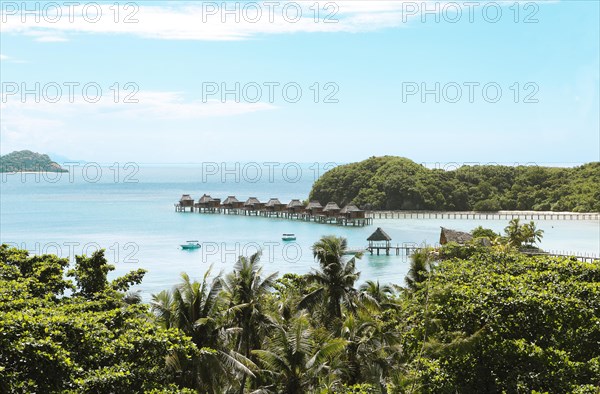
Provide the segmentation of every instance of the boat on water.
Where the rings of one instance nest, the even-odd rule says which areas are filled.
[[[187,242],[186,244],[182,244],[180,245],[183,250],[192,250],[201,248],[201,244],[196,240],[192,240],[190,241],[185,241]]]
[[[296,239],[296,238],[295,234],[283,234],[282,236],[282,240],[285,241],[295,241]]]

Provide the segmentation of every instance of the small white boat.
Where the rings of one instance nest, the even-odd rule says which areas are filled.
[[[283,234],[282,236],[282,240],[285,241],[295,241],[296,239],[296,238],[295,234]]]
[[[201,248],[201,244],[196,240],[193,240],[189,241],[185,241],[188,243],[180,245],[183,250],[192,250]]]

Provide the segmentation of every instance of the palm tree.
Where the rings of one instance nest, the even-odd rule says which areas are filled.
[[[427,280],[431,266],[429,254],[429,250],[423,249],[425,250],[419,250],[411,255],[411,259],[410,268],[405,279],[406,284],[408,288],[412,291],[418,290],[419,285]]]
[[[281,325],[276,325],[274,334],[269,340],[266,350],[253,350],[252,353],[257,356],[259,363],[264,366],[263,372],[273,376],[274,385],[278,392],[284,392],[288,394],[296,394],[309,392],[310,386],[320,372],[326,368],[328,360],[342,353],[347,342],[337,337],[319,346],[314,343],[312,330],[306,312],[301,312],[288,327]]]
[[[169,364],[182,376],[181,380],[187,385],[206,392],[218,392],[226,378],[232,371],[237,372],[251,373],[252,363],[244,357],[227,348],[227,336],[232,333],[219,325],[217,319],[219,315],[218,304],[218,295],[222,288],[222,282],[219,274],[209,284],[208,279],[211,273],[212,267],[205,274],[202,282],[192,281],[186,273],[181,274],[182,282],[171,291],[163,291],[152,296],[151,308],[157,319],[164,327],[181,329],[185,334],[189,336],[200,351],[198,358],[190,361],[180,359],[175,355],[169,360]]]
[[[239,257],[233,268],[233,272],[227,275],[223,283],[229,299],[229,308],[226,314],[232,318],[232,324],[240,330],[237,342],[236,351],[249,359],[253,358],[250,351],[260,349],[261,342],[267,330],[273,326],[273,321],[264,310],[263,303],[264,297],[272,287],[278,274],[274,273],[263,278],[262,267],[259,266],[261,253],[257,252],[248,258],[243,256]],[[247,374],[245,373],[241,380],[240,392],[244,391]]]
[[[505,233],[508,238],[511,245],[517,247],[521,246],[524,240],[523,228],[520,224],[519,218],[515,218],[510,221],[508,226],[504,229]]]
[[[360,253],[345,262],[343,256],[347,248],[347,242],[345,238],[332,236],[324,236],[313,245],[313,254],[320,266],[320,270],[316,270],[305,276],[307,283],[316,284],[318,288],[305,296],[298,305],[299,309],[311,309],[320,302],[324,302],[326,311],[330,318],[328,322],[330,327],[342,318],[342,303],[353,309],[353,301],[356,291],[353,286],[355,282],[359,277],[360,273],[356,271],[356,258],[361,258]]]
[[[534,221],[530,221],[530,223],[523,225],[522,230],[525,241],[528,245],[532,246],[538,242],[542,241],[544,231],[536,228]]]
[[[371,306],[379,310],[383,308],[392,307],[396,305],[391,301],[391,298],[394,293],[393,287],[389,285],[380,285],[379,281],[368,280],[359,287],[359,299],[368,306]]]

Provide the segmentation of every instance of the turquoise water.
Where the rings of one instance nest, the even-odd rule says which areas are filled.
[[[183,193],[190,193],[196,200],[205,192],[223,199],[228,195],[236,195],[240,200],[256,195],[261,201],[276,196],[286,203],[293,198],[306,199],[317,172],[309,165],[302,165],[302,176],[286,176],[275,170],[272,178],[266,172],[259,176],[248,173],[237,176],[207,175],[206,167],[185,166],[143,167],[133,176],[134,171],[121,169],[117,180],[115,170],[104,167],[100,176],[90,169],[86,175],[78,168],[54,182],[52,173],[46,177],[33,174],[3,175],[0,196],[0,242],[22,247],[34,253],[52,253],[71,258],[74,254],[91,253],[98,247],[107,248],[107,259],[117,267],[113,276],[141,267],[149,271],[140,288],[145,298],[178,282],[180,273],[184,271],[199,279],[212,263],[214,271],[229,271],[238,253],[251,254],[259,248],[263,250],[262,262],[266,271],[306,273],[316,266],[309,248],[321,235],[332,234],[346,237],[350,247],[365,247],[367,237],[379,226],[393,238],[392,244],[415,243],[435,244],[439,239],[440,226],[468,231],[480,224],[501,232],[507,222],[489,220],[379,219],[371,226],[356,228],[256,217],[176,213],[173,205]],[[546,231],[540,247],[549,250],[600,254],[600,223],[596,221],[539,221],[537,226]],[[408,268],[406,256],[365,256],[358,264],[362,280],[402,283]],[[203,249],[183,252],[178,245],[190,239],[200,240]],[[281,241],[281,233],[295,233],[298,241],[287,244]],[[130,175],[137,183],[125,182],[124,175]]]

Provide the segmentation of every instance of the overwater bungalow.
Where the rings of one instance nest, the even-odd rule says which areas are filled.
[[[352,204],[348,204],[341,209],[340,214],[342,216],[347,219],[364,219],[365,217],[365,211],[358,208],[356,205]]]
[[[326,217],[337,217],[340,213],[341,210],[337,203],[333,202],[329,202],[323,209],[323,213],[324,213]]]
[[[444,245],[450,242],[454,242],[460,244],[464,244],[471,240],[474,237],[469,233],[445,228],[441,226],[440,241],[439,241],[440,245]]]
[[[221,210],[225,213],[237,213],[244,205],[245,204],[233,196],[228,196],[222,204],[221,202]]]
[[[176,211],[181,212],[185,212],[187,208],[190,208],[190,211],[193,212],[194,206],[194,199],[188,194],[183,194],[179,201],[179,203],[175,204]]]
[[[302,212],[304,210],[304,206],[302,202],[298,199],[292,199],[286,206],[286,211],[289,213],[297,214]]]
[[[364,226],[372,223],[372,219],[367,217],[364,211],[351,203],[342,209],[334,202],[330,202],[324,208],[319,201],[314,200],[305,205],[300,199],[293,199],[287,204],[283,204],[278,198],[270,198],[267,203],[260,202],[256,197],[249,197],[245,202],[241,202],[234,196],[229,196],[221,203],[220,199],[204,194],[195,204],[190,195],[183,195],[179,203],[175,204],[176,211],[181,212],[188,208],[193,212],[196,208],[199,213],[214,213],[274,217],[346,226]]]
[[[251,197],[244,203],[243,207],[244,213],[250,215],[252,214],[257,215],[259,210],[263,209],[264,207],[264,203],[262,203],[255,197]]]
[[[220,207],[220,199],[216,199],[211,197],[210,195],[204,194],[198,201],[195,205],[199,212],[216,212]]]
[[[266,204],[264,209],[268,212],[281,212],[285,209],[286,205],[280,202],[280,200],[276,198],[271,198]]]
[[[310,215],[317,215],[322,214],[323,210],[323,206],[321,205],[319,201],[314,200],[309,202],[305,209],[305,212]]]

